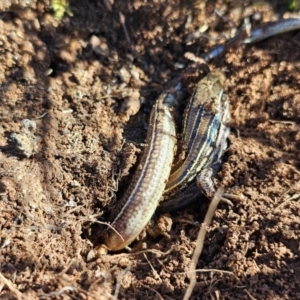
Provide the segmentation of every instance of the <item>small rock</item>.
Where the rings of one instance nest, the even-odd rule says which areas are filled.
[[[105,56],[109,56],[109,50],[106,39],[102,37],[103,38],[96,37],[98,36],[93,35],[90,40],[90,43],[94,52],[97,54],[103,55]]]
[[[128,84],[131,78],[131,74],[130,73],[126,68],[122,67],[119,72],[119,76],[121,77],[121,80],[127,84]]]
[[[28,158],[32,156],[37,150],[37,143],[38,139],[35,135],[36,127],[36,122],[28,119],[24,119],[22,122],[22,128],[20,133],[12,133],[10,136],[10,142],[13,149],[18,155],[24,156]]]

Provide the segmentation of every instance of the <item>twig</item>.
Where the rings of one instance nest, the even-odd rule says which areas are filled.
[[[125,33],[126,38],[129,45],[132,46],[131,40],[126,26],[125,21],[125,17],[120,11],[119,14],[120,21],[122,25],[123,29]]]
[[[124,239],[122,235],[112,226],[108,223],[107,222],[103,222],[94,220],[93,222],[96,223],[104,225],[108,227],[112,230],[120,237],[123,242],[124,240]]]
[[[112,6],[114,2],[113,0],[104,0],[104,4],[105,4],[107,9],[110,11],[112,11]]]
[[[236,46],[240,44],[251,44],[267,38],[278,34],[294,30],[300,28],[300,18],[290,18],[288,19],[282,19],[276,22],[271,23],[263,24],[257,28],[253,29],[247,33],[246,31],[242,32],[236,36],[228,40],[224,43],[216,46],[202,55],[202,58],[207,62],[218,57],[218,56],[222,55],[231,47]]]
[[[162,280],[158,273],[154,268],[151,263],[148,259],[145,253],[144,252],[144,256],[151,268],[154,274],[155,278],[156,279],[158,279],[161,283],[162,281]]]
[[[144,287],[147,288],[153,292],[157,295],[159,300],[164,300],[164,299],[159,292],[158,292],[154,289],[140,282],[138,283],[140,284]]]
[[[7,287],[11,292],[15,294],[18,300],[22,300],[23,298],[22,293],[16,288],[15,287],[13,283],[8,279],[0,272],[0,280],[3,284],[7,286]]]
[[[200,272],[201,273],[210,272],[214,272],[224,274],[232,275],[236,279],[238,280],[239,278],[232,272],[224,270],[216,269],[196,269],[192,271],[191,270],[183,272],[173,272],[165,268],[164,269],[165,271],[173,275],[184,275],[192,273],[196,273]],[[161,265],[164,267],[162,263]]]
[[[125,274],[130,270],[130,266],[128,266],[128,267],[121,271],[121,272],[118,277],[116,285],[115,293],[112,299],[117,300],[117,299],[121,285],[122,280]]]
[[[75,292],[76,290],[76,288],[72,286],[66,286],[57,291],[52,292],[45,294],[39,295],[39,299],[53,298],[51,297],[55,296],[60,296],[66,292]]]
[[[219,188],[216,193],[210,204],[203,223],[202,222],[201,227],[199,231],[196,243],[196,247],[193,255],[189,270],[190,276],[189,274],[190,283],[188,287],[184,296],[183,300],[188,300],[190,297],[196,283],[196,271],[195,273],[197,263],[201,254],[203,247],[204,241],[208,226],[210,226],[214,213],[221,199],[224,192],[224,188]]]
[[[167,255],[173,251],[176,246],[172,246],[168,251],[164,252],[163,252],[159,250],[153,249],[149,249],[136,252],[132,253],[124,253],[113,255],[112,254],[113,258],[132,256],[138,255],[146,253],[151,253],[156,254],[162,256],[163,256]]]
[[[217,269],[197,269],[193,270],[190,270],[186,272],[181,272],[177,273],[169,272],[175,275],[187,274],[201,272],[201,273],[210,272],[215,272],[225,274],[232,275],[237,279],[239,278],[237,277],[236,277],[234,273],[229,271]]]
[[[244,289],[245,292],[247,293],[251,300],[258,300],[252,296],[248,291],[249,290]]]

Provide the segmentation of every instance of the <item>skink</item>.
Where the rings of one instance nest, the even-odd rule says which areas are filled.
[[[132,180],[124,195],[118,204],[119,208],[112,217],[113,221],[110,228],[105,232],[103,237],[105,246],[111,251],[117,251],[122,249],[134,240],[147,224],[152,216],[164,191],[167,180],[169,176],[174,155],[174,150],[176,142],[175,122],[172,115],[171,110],[177,98],[180,94],[180,85],[179,80],[176,80],[177,85],[172,84],[173,88],[165,90],[157,100],[152,109],[149,124],[146,142],[142,157]]]
[[[229,100],[227,95],[223,94],[223,84],[226,77],[221,71],[217,70],[210,73],[203,79],[198,84],[194,93],[190,99],[185,114],[184,122],[183,139],[187,146],[187,157],[180,167],[176,167],[175,171],[171,173],[165,192],[163,196],[166,200],[161,202],[157,210],[158,213],[174,210],[185,206],[204,196],[212,198],[215,192],[215,187],[212,181],[212,178],[218,170],[221,164],[221,160],[224,153],[227,148],[227,139],[231,129],[227,125],[230,120],[230,113]],[[192,165],[197,165],[195,175],[195,169],[189,170],[184,167]],[[201,114],[202,118],[193,118],[198,109]],[[211,131],[211,126],[215,126],[215,132]],[[210,102],[215,103],[212,105],[206,105]],[[197,175],[197,181],[193,180]],[[214,105],[215,109],[210,109]],[[190,139],[197,142],[193,143]],[[224,194],[225,197],[230,195]],[[209,137],[210,133],[214,133]],[[197,159],[200,162],[196,163]],[[171,185],[175,182],[176,185]],[[188,160],[192,158],[191,162]],[[173,180],[178,178],[179,180]]]
[[[203,97],[211,96],[218,99],[221,94],[222,86],[217,84],[215,91],[215,96],[209,92],[213,90],[205,81],[212,79],[211,86],[215,85],[213,76],[209,75],[199,83],[194,94],[191,98],[185,116],[183,135],[184,142],[187,148],[187,157],[180,167],[178,164],[171,174],[164,195],[165,201],[161,202],[157,210],[158,213],[178,209],[200,198],[203,194],[209,198],[213,196],[215,189],[212,181],[212,177],[216,172],[221,162],[222,156],[227,147],[227,138],[229,134],[229,127],[225,125],[230,119],[229,103],[227,99],[222,100],[224,106],[216,106],[220,109],[214,117],[208,118],[207,116],[202,119],[201,115],[204,109],[202,104],[198,106],[198,113],[194,101],[203,101]],[[283,19],[274,23],[264,24],[261,27],[251,30],[249,34],[245,32],[210,50],[202,56],[206,62],[221,55],[230,47],[240,44],[250,44],[274,35],[300,28],[300,18],[293,19]],[[237,195],[223,194],[224,200],[228,198],[243,199],[243,195]],[[217,140],[215,148],[210,140]],[[218,115],[222,116],[223,121],[219,122]],[[220,77],[217,81],[221,83],[221,79],[222,75],[216,75]],[[197,181],[191,182],[197,174]],[[197,147],[199,151],[197,157],[195,154]],[[220,125],[219,129],[216,129],[218,121]],[[198,125],[201,130],[196,130]],[[198,164],[197,160],[203,162]],[[196,98],[198,94],[201,98]],[[198,118],[193,118],[197,114]],[[214,115],[213,110],[210,114]],[[191,108],[194,108],[195,114]]]
[[[176,93],[176,88],[164,92],[157,101],[152,110],[147,138],[147,143],[140,164],[128,189],[120,202],[119,207],[111,225],[115,230],[108,229],[104,237],[105,245],[112,251],[120,250],[130,243],[140,233],[151,217],[155,210],[166,183],[174,156],[175,136],[175,128],[174,121],[169,109]],[[201,90],[197,87],[188,107],[184,124],[184,139],[187,149],[188,160],[177,166],[168,182],[166,196],[180,191],[176,198],[178,203],[186,205],[186,200],[200,197],[201,192],[197,188],[195,183],[190,184],[197,175],[201,187],[205,194],[211,193],[211,182],[205,183],[203,177],[219,164],[221,157],[227,146],[226,141],[229,131],[225,120],[229,115],[229,106],[227,100],[223,100],[223,75],[212,72],[217,78],[216,84],[218,92],[216,94],[215,102],[201,103]],[[300,19],[287,19],[252,30],[247,38],[243,35],[233,39],[207,52],[203,57],[206,62],[225,52],[230,46],[241,43],[251,43],[279,33],[300,28]],[[174,202],[168,205],[168,201],[161,204],[159,208],[174,208]],[[197,153],[193,149],[198,147],[201,151]],[[197,124],[201,126],[200,130],[195,128]],[[211,117],[205,115],[206,109]],[[194,101],[200,101],[198,107]],[[184,190],[187,185],[188,189]]]
[[[187,150],[186,157],[180,166],[176,166],[175,171],[171,173],[165,191],[166,197],[174,196],[187,187],[192,180],[196,177],[199,172],[206,168],[211,166],[216,159],[220,152],[220,143],[226,142],[227,136],[220,132],[221,129],[229,133],[229,130],[224,123],[224,115],[229,115],[229,106],[228,101],[224,101],[223,92],[223,86],[225,79],[225,75],[219,70],[215,70],[210,73],[199,82],[193,94],[190,99],[185,112],[183,127],[183,142]],[[223,140],[219,142],[219,136],[224,136]]]

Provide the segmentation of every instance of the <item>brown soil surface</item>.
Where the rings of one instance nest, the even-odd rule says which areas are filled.
[[[169,238],[144,236],[132,244],[132,250],[97,258],[91,233],[98,228],[97,223],[107,221],[107,211],[119,198],[132,176],[145,134],[150,106],[166,84],[191,62],[185,58],[203,53],[214,45],[223,42],[245,23],[255,26],[287,15],[287,1],[260,2],[242,1],[168,1],[116,0],[110,9],[109,0],[70,1],[72,16],[65,15],[61,22],[54,19],[49,0],[22,2],[4,1],[0,19],[0,227],[0,299],[107,299],[113,295],[120,299],[182,299],[189,282],[187,274],[200,224],[207,208],[207,201],[199,202],[163,218],[170,225]],[[226,189],[238,187],[246,199],[231,207],[220,203],[206,238],[197,269],[212,269],[196,273],[198,279],[191,299],[300,299],[300,246],[299,242],[300,228],[300,132],[300,57],[299,30],[274,37],[251,46],[236,47],[209,65],[209,69],[222,68],[227,72],[226,91],[230,98],[232,115],[230,145],[218,178]],[[139,100],[143,101],[139,113],[128,121],[128,116],[139,109]]]

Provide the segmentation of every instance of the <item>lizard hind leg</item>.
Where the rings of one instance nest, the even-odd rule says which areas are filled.
[[[216,192],[216,189],[215,184],[213,179],[215,174],[215,171],[213,167],[209,167],[211,168],[206,168],[201,171],[197,176],[196,179],[196,183],[198,187],[201,191],[207,198],[211,200],[214,196]],[[231,200],[241,202],[239,201],[244,201],[245,198],[243,194],[239,192],[234,192],[230,193],[224,193],[222,196],[221,201],[226,203],[230,206],[234,206]]]

